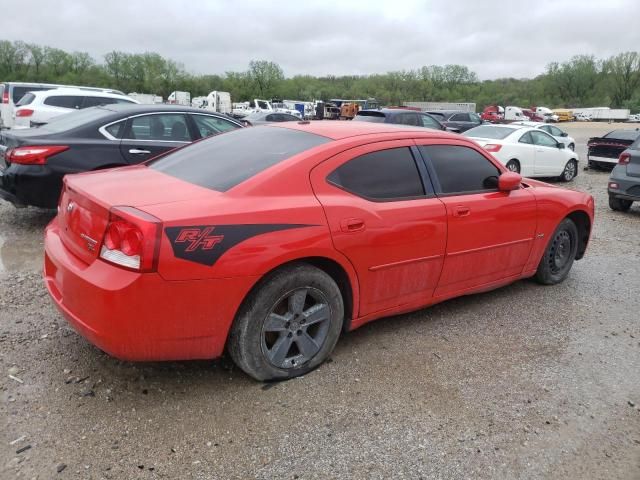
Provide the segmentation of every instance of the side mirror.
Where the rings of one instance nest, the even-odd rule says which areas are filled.
[[[506,192],[515,190],[519,188],[521,184],[522,179],[521,175],[515,172],[504,172],[499,176],[498,181],[498,187],[500,191]]]
[[[563,149],[565,148],[565,144],[561,142],[558,142],[557,144],[557,148],[559,149]]]
[[[566,132],[564,132],[560,135],[563,137],[567,137],[568,135],[568,133]]]

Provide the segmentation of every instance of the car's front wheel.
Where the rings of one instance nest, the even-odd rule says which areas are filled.
[[[561,181],[567,182],[572,181],[576,177],[577,173],[577,163],[575,159],[570,159],[567,163],[560,177]]]
[[[621,199],[617,198],[612,195],[609,195],[609,205],[612,210],[624,212],[628,211],[631,207],[633,202],[629,200]]]
[[[550,240],[538,266],[535,277],[538,282],[545,285],[553,285],[561,282],[567,277],[576,256],[578,245],[578,231],[574,222],[570,218],[565,218],[558,226]]]
[[[344,314],[344,306],[341,292],[335,281],[323,271],[307,264],[300,263],[281,268],[264,278],[244,302],[231,329],[228,345],[228,350],[235,363],[247,374],[261,381],[293,378],[305,374],[319,365],[327,358],[334,348],[342,329]]]

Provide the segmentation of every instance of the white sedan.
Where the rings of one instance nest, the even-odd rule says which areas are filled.
[[[511,124],[513,124],[526,126],[539,129],[546,132],[553,136],[557,141],[563,143],[567,148],[571,150],[575,150],[575,140],[571,137],[565,132],[559,128],[555,126],[540,122],[522,121],[524,122],[515,122]]]
[[[574,151],[566,148],[564,143],[558,141],[552,136],[537,128],[520,125],[508,124],[510,125],[481,125],[466,131],[463,135],[471,138],[502,163],[510,170],[527,177],[558,177],[564,181],[571,181],[578,174],[578,156]]]

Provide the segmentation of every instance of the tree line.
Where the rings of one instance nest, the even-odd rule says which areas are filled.
[[[600,60],[592,55],[579,55],[565,61],[548,63],[544,73],[532,78],[504,78],[480,81],[476,73],[464,65],[425,66],[415,69],[367,75],[320,76],[300,75],[286,78],[279,64],[264,60],[251,60],[246,71],[196,75],[188,72],[182,64],[152,52],[141,53],[109,52],[99,61],[87,53],[79,51],[68,52],[60,49],[23,42],[2,40],[0,44],[0,81],[27,81],[94,86],[118,89],[125,92],[152,93],[166,97],[174,90],[185,90],[196,96],[215,90],[231,92],[233,101],[244,101],[254,98],[276,98],[304,100],[339,98],[376,98],[384,105],[398,105],[405,101],[475,102],[479,108],[492,104],[525,106],[542,105],[553,107],[597,107],[628,108],[633,112],[640,112],[640,52],[625,52]]]

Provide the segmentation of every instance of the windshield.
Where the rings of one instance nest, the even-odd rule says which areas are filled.
[[[53,133],[57,133],[77,128],[94,121],[102,117],[108,116],[114,113],[112,110],[109,110],[102,107],[92,107],[86,109],[75,111],[55,117],[45,125],[38,128]]]
[[[486,125],[483,125],[470,129],[463,133],[464,136],[471,137],[479,138],[496,139],[503,139],[515,131],[517,129],[506,127],[502,127]]]
[[[284,128],[262,126],[235,130],[209,138],[178,150],[149,163],[150,168],[203,187],[219,191],[225,191],[250,178],[268,168],[299,153],[330,141],[328,138],[306,132]]]
[[[640,130],[616,130],[606,134],[603,138],[608,138],[622,140],[629,140],[633,141],[637,139],[640,135]]]

